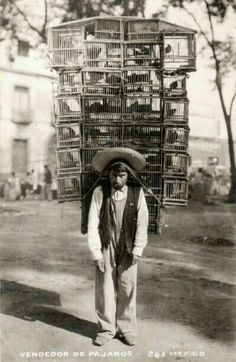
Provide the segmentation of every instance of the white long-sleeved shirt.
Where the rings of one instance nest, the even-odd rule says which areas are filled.
[[[102,244],[101,242],[98,228],[99,224],[99,220],[100,210],[102,205],[103,197],[102,187],[98,186],[94,191],[91,202],[88,221],[88,245],[92,255],[93,260],[97,260],[102,258]],[[137,206],[138,210],[137,223],[137,228],[135,237],[134,246],[132,252],[134,255],[141,256],[143,252],[143,250],[147,243],[148,214],[148,210],[144,193],[141,188]],[[111,196],[116,200],[127,198],[128,187],[126,185],[120,190],[116,190],[112,188]]]

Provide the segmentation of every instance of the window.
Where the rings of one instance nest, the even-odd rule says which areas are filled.
[[[29,99],[29,89],[25,87],[16,86],[14,90],[13,113],[13,121],[17,123],[29,123],[31,120],[30,114]]]
[[[18,40],[18,48],[17,52],[19,56],[21,56],[28,57],[29,53],[29,43],[24,41]]]

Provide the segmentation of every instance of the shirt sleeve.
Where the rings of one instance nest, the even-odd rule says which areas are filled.
[[[138,208],[137,227],[136,234],[135,238],[134,245],[132,252],[133,254],[138,256],[142,256],[143,250],[147,243],[148,237],[148,229],[149,215],[145,196],[143,190],[141,188],[138,203]]]
[[[93,260],[97,260],[102,258],[103,256],[101,250],[102,247],[98,228],[99,224],[99,218],[100,210],[102,203],[102,197],[103,199],[102,191],[101,187],[97,187],[94,191],[93,194],[90,207],[88,219],[88,246],[90,251],[92,255]]]

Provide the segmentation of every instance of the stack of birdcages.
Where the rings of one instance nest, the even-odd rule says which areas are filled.
[[[160,204],[151,196],[147,196],[150,218],[150,230],[155,231],[157,227],[157,219],[160,205],[183,205],[187,204],[188,126],[188,102],[186,90],[186,82],[187,72],[195,70],[195,54],[194,31],[155,19],[143,19],[128,17],[97,17],[62,24],[51,29],[50,36],[51,66],[59,72],[59,83],[55,99],[56,113],[58,176],[58,196],[60,201],[84,199],[91,190],[98,177],[92,167],[92,159],[99,150],[112,147],[127,147],[138,150],[146,159],[147,166],[141,177],[144,182],[160,200]]]

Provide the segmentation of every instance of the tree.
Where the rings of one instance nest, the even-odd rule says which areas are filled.
[[[103,0],[99,1],[95,0],[79,0],[81,1],[73,0],[68,0],[67,12],[63,20],[65,21],[79,19],[86,17],[90,17],[102,15],[111,15],[134,16],[140,16],[144,17],[145,5],[146,0]]]
[[[48,11],[48,4],[46,0],[42,0],[42,6],[44,4],[43,15],[39,21],[38,17],[35,23],[35,17],[32,13],[29,7],[27,7],[27,2],[23,0],[1,0],[0,5],[0,13],[1,11],[0,22],[1,40],[5,40],[7,36],[13,39],[21,39],[23,35],[24,40],[27,40],[27,31],[29,30],[36,35],[38,43],[46,43],[47,37]]]
[[[216,28],[221,25],[226,25],[229,16],[235,16],[236,8],[236,3],[232,0],[170,0],[170,5],[181,8],[194,22],[198,29],[199,33],[203,38],[205,42],[204,50],[208,49],[211,54],[210,62],[215,74],[214,81],[219,97],[223,115],[227,131],[230,163],[231,181],[231,187],[229,195],[229,201],[236,202],[236,169],[234,147],[232,128],[232,118],[233,106],[236,96],[236,88],[231,95],[230,103],[227,105],[226,98],[226,91],[228,96],[228,91],[223,87],[227,77],[235,71],[236,67],[236,51],[233,36],[228,35],[223,39],[219,37],[216,31]],[[202,6],[204,13],[206,19],[198,18],[192,7],[193,5]]]
[[[34,5],[31,0],[0,0],[0,40],[4,40],[7,37],[11,39],[18,39],[28,41],[30,45],[34,47],[40,44],[46,44],[48,27],[54,23],[55,25],[55,18],[59,22],[72,20],[95,16],[104,15],[115,15],[144,16],[145,4],[146,0],[103,0],[99,1],[95,0],[42,0]]]

